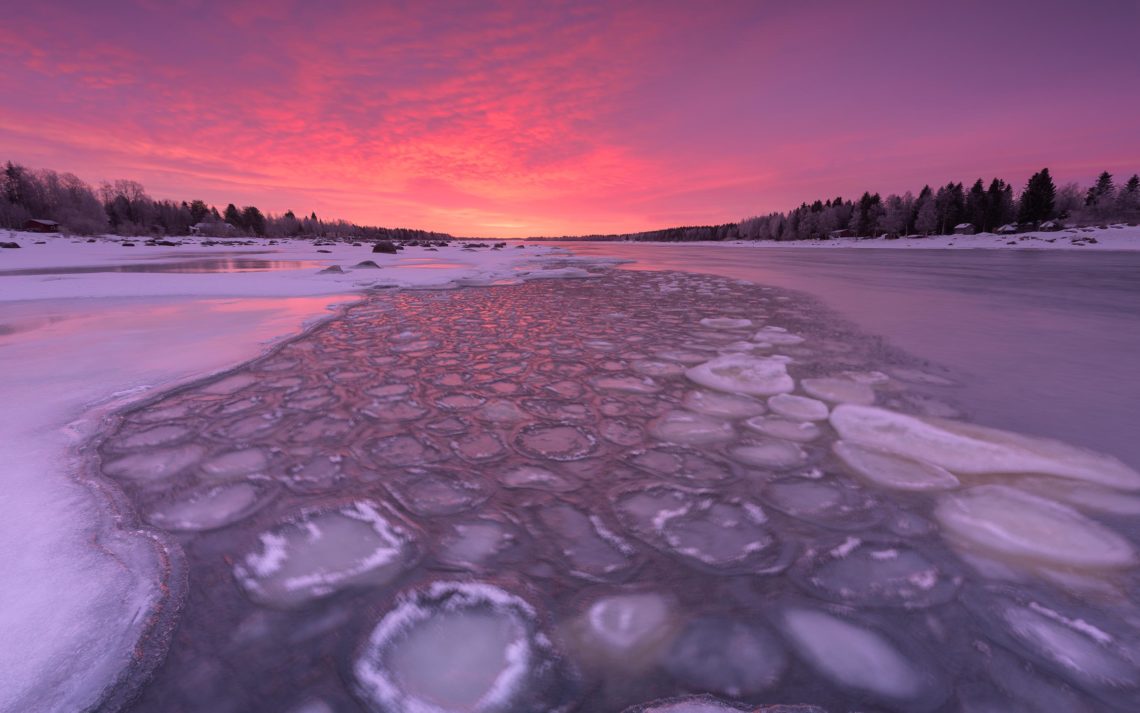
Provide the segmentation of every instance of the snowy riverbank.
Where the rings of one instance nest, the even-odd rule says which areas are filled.
[[[734,241],[691,243],[645,243],[648,244],[673,245],[678,244],[766,248],[815,248],[826,249],[849,248],[872,249],[937,249],[986,249],[1005,250],[1018,249],[1104,251],[1140,251],[1140,226],[1114,225],[1109,227],[1073,228],[1056,231],[1035,231],[1010,235],[983,233],[972,235],[942,235],[898,238],[840,238],[821,240],[775,241]]]
[[[544,248],[465,251],[457,245],[431,252],[413,247],[398,255],[372,254],[368,248],[341,244],[319,248],[308,243],[203,246],[195,242],[173,247],[123,247],[117,240],[69,238],[20,233],[12,237],[22,248],[0,250],[0,404],[0,459],[8,513],[0,522],[0,564],[10,585],[0,590],[0,711],[85,710],[99,704],[137,666],[139,639],[154,633],[154,606],[161,604],[170,571],[159,548],[125,516],[110,510],[105,496],[80,482],[86,460],[78,450],[112,409],[243,362],[265,351],[267,343],[295,333],[370,286],[417,287],[458,283],[490,284],[528,279],[543,267],[534,261],[554,251]],[[581,269],[565,268],[541,271],[543,277],[580,277]],[[343,266],[340,274],[319,273],[332,264]],[[380,267],[352,267],[368,259]]]

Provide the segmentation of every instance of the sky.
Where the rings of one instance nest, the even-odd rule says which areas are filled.
[[[92,183],[123,178],[139,180],[155,198],[255,205],[274,214],[289,210],[372,225],[440,230],[456,235],[513,237],[638,231],[669,226],[731,222],[821,198],[919,190],[923,185],[1001,176],[1020,188],[1031,173],[1047,165],[1058,181],[1088,183],[1102,170],[1128,175],[1140,169],[1140,6],[1136,0],[785,0],[470,2],[334,0],[83,0],[0,0],[0,160],[70,172]]]

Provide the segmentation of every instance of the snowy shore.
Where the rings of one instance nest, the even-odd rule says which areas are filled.
[[[8,514],[0,522],[0,564],[10,585],[0,590],[0,711],[85,710],[98,705],[136,667],[139,640],[154,633],[150,614],[161,601],[170,569],[151,537],[110,507],[105,496],[81,482],[85,459],[80,449],[110,410],[255,358],[273,341],[294,334],[370,287],[411,287],[509,282],[536,277],[577,277],[580,268],[543,269],[535,260],[554,251],[546,248],[465,251],[459,244],[432,252],[412,247],[398,255],[374,254],[367,248],[342,244],[318,247],[302,241],[278,245],[204,246],[196,241],[173,247],[123,247],[118,239],[84,239],[21,233],[3,239],[18,242],[22,248],[0,250],[0,430],[0,457]],[[262,271],[210,272],[203,258],[231,270],[250,269],[232,259],[269,261]],[[196,272],[114,272],[123,265],[161,269],[194,264]],[[343,274],[320,273],[323,266],[342,265]],[[369,259],[380,267],[352,267]]]
[[[1019,250],[1023,249],[1101,251],[1140,251],[1140,226],[1114,225],[1105,227],[1083,228],[1071,228],[1058,231],[1036,231],[1007,235],[994,234],[913,236],[895,239],[881,238],[838,238],[821,240],[771,241],[754,241],[738,240],[718,242],[684,243],[644,243],[662,245],[697,245],[715,247],[720,246],[793,249],[832,249],[851,248],[866,249],[933,250],[956,249]]]

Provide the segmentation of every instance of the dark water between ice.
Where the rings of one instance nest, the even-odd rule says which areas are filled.
[[[933,250],[760,248],[687,245],[652,246],[623,243],[564,243],[577,254],[615,256],[637,261],[629,269],[669,269],[728,276],[810,293],[868,331],[917,356],[952,369],[961,383],[959,398],[974,421],[989,425],[1056,438],[1115,455],[1140,469],[1140,295],[1140,252],[1092,252],[1032,250]]]
[[[967,566],[931,521],[937,494],[884,490],[856,478],[830,450],[837,436],[826,423],[790,428],[756,400],[708,393],[684,376],[686,366],[754,347],[787,357],[793,379],[842,375],[875,383],[876,403],[906,414],[952,409],[953,390],[914,381],[945,376],[796,295],[720,277],[620,271],[595,279],[375,295],[319,328],[228,376],[184,388],[128,411],[98,446],[101,471],[121,485],[134,509],[184,551],[185,604],[170,634],[170,650],[128,711],[234,711],[441,711],[614,713],[653,699],[703,691],[747,704],[812,703],[833,711],[1125,711],[1140,703],[1140,656],[1133,605],[1110,592],[1140,587],[1135,569],[1069,575],[1106,590],[1079,597],[1013,569],[1010,582],[983,577]],[[778,326],[807,339],[762,347],[747,344],[760,325]],[[1098,514],[1095,519],[1136,541],[1132,519]],[[472,691],[499,691],[476,704]],[[676,707],[670,713],[729,709]]]

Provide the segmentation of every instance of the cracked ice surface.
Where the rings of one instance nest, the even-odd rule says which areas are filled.
[[[178,639],[133,710],[291,710],[318,699],[344,711],[599,711],[755,711],[763,700],[796,701],[828,709],[953,710],[960,700],[994,700],[1034,710],[1036,671],[1047,671],[1071,697],[1095,697],[1099,709],[1134,710],[1140,681],[1132,639],[1140,614],[1118,595],[1095,618],[1069,588],[1096,579],[1108,593],[1140,585],[1131,562],[1135,533],[1108,504],[1132,476],[1108,459],[1037,440],[912,414],[917,385],[884,375],[919,372],[920,366],[847,328],[805,300],[721,278],[655,273],[612,273],[593,280],[547,280],[499,287],[378,294],[240,370],[129,411],[98,446],[103,471],[150,522],[176,536],[187,561],[190,585]],[[769,346],[736,351],[758,328]]]

